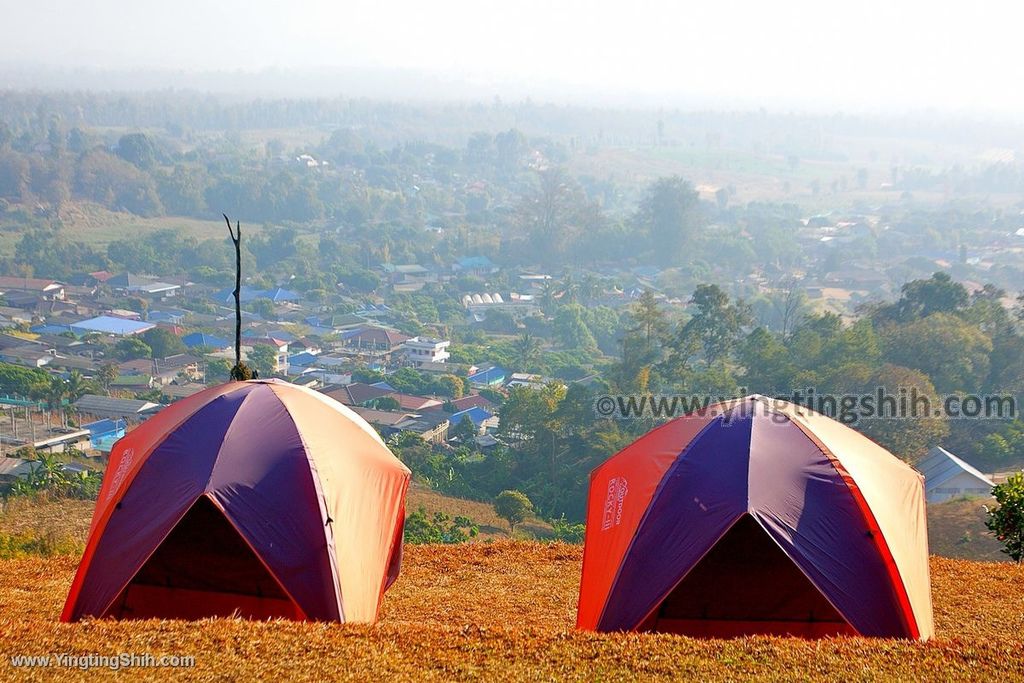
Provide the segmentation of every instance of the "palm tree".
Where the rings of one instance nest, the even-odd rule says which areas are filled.
[[[517,358],[523,371],[532,369],[532,364],[536,359],[540,351],[540,344],[538,340],[531,335],[529,331],[524,331],[514,343]]]

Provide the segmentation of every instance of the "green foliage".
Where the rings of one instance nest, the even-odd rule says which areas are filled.
[[[646,232],[651,252],[659,263],[666,265],[674,265],[694,238],[701,225],[698,194],[690,183],[678,176],[657,179],[648,189],[639,206],[636,218],[637,222]]]
[[[549,520],[554,532],[552,540],[573,544],[579,544],[583,543],[585,536],[585,524],[581,523],[574,523],[567,520],[564,514],[558,518]]]
[[[470,541],[479,535],[479,527],[467,517],[457,516],[453,519],[439,511],[430,518],[422,506],[418,510],[409,515],[405,521],[404,534],[404,542],[412,544],[455,544]]]
[[[514,535],[515,526],[526,520],[533,511],[533,504],[525,494],[517,490],[506,490],[499,493],[494,500],[494,508],[497,515],[508,522],[510,526],[510,532]]]
[[[23,457],[34,461],[29,472],[21,476],[11,487],[10,496],[35,496],[40,494],[60,498],[95,499],[98,495],[102,479],[101,473],[89,470],[73,473],[63,470],[63,463],[55,455],[46,453],[25,452],[15,457]]]
[[[1009,477],[1007,481],[994,487],[992,492],[997,504],[993,509],[986,508],[987,515],[986,526],[1004,546],[1003,551],[1019,564],[1024,558],[1024,472],[1019,472]]]
[[[186,347],[179,337],[169,330],[164,328],[156,327],[141,334],[140,339],[150,347],[152,357],[159,359],[178,354],[185,353]]]
[[[114,348],[114,352],[117,357],[122,360],[131,360],[153,358],[153,351],[151,347],[141,339],[137,337],[127,337],[118,341]]]
[[[0,392],[9,395],[14,395],[23,397],[38,396],[46,393],[50,386],[50,376],[45,371],[38,369],[31,369],[7,363],[0,362]]]
[[[0,560],[15,559],[32,556],[50,557],[59,556],[76,556],[82,552],[82,544],[67,538],[58,538],[54,533],[48,533],[41,536],[29,532],[13,534],[0,533]]]
[[[274,373],[277,361],[277,350],[272,346],[265,344],[255,344],[248,356],[248,365],[259,372],[260,377],[270,378]]]

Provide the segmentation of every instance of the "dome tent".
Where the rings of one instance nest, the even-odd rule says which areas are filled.
[[[728,637],[760,633],[814,637],[837,634],[928,639],[933,633],[923,481],[919,474],[872,441],[836,421],[796,405],[755,395],[693,412],[654,429],[592,471],[591,478],[577,628],[602,631],[645,630]]]
[[[95,509],[86,548],[61,617],[70,622],[86,616],[125,618],[196,618],[234,614],[254,618],[374,622],[384,590],[397,578],[400,563],[405,497],[411,474],[363,420],[337,402],[317,392],[274,380],[256,380],[216,386],[168,406],[115,444]]]

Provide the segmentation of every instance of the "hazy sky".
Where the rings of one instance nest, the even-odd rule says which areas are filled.
[[[942,0],[790,0],[740,2],[733,0],[675,1],[539,0],[294,1],[182,0],[0,0],[0,63],[52,65],[66,67],[167,68],[193,70],[342,67],[412,68],[476,82],[514,83],[548,90],[562,84],[593,93],[639,95],[669,104],[678,99],[872,109],[920,107],[1024,112],[1024,58],[1020,49],[1024,10],[1019,2],[946,2]]]

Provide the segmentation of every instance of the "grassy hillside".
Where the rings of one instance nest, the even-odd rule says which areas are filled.
[[[5,505],[0,501],[0,534],[18,535],[24,534],[85,545],[94,504],[92,501],[69,500],[41,503],[37,503],[24,499],[12,499]],[[430,516],[438,512],[454,517],[463,515],[479,526],[479,540],[508,539],[509,535],[508,523],[496,516],[492,504],[453,498],[413,483],[407,498],[407,514],[422,508]],[[516,538],[549,538],[552,533],[552,526],[534,516],[516,527]]]
[[[14,672],[9,663],[10,654],[123,652],[196,655],[196,669],[135,671],[151,678],[359,680],[446,680],[474,678],[488,680],[669,680],[690,679],[829,680],[878,679],[1007,680],[1024,678],[1024,609],[1024,572],[1016,565],[933,558],[932,568],[937,638],[927,644],[854,638],[808,641],[784,638],[753,638],[703,641],[668,635],[576,633],[573,628],[581,552],[578,546],[505,541],[488,544],[408,547],[400,580],[387,595],[377,626],[207,620],[199,623],[147,621],[135,622],[93,621],[72,625],[56,623],[77,560],[71,556],[0,561],[0,677],[29,674],[37,679],[80,680],[79,670],[56,668]]]
[[[958,500],[928,506],[929,545],[931,554],[947,557],[991,561],[1001,561],[1009,559],[1001,550],[1002,546],[990,533],[985,526],[984,504],[994,504],[994,499],[987,498]]]
[[[509,537],[508,523],[496,515],[491,504],[450,497],[414,483],[411,487],[407,499],[407,513],[411,513],[422,507],[430,516],[439,511],[451,517],[463,516],[468,518],[479,526],[479,538],[483,540]],[[525,522],[517,526],[516,537],[526,536],[542,539],[549,537],[552,532],[551,525],[533,516]]]

